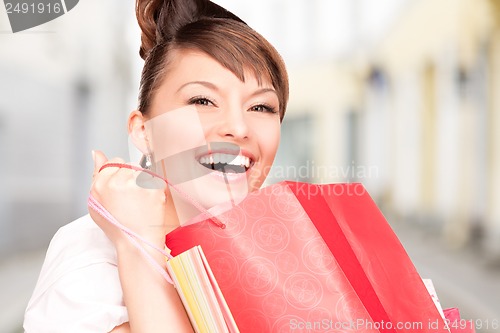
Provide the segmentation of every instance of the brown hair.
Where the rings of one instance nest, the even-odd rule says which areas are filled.
[[[208,54],[244,82],[244,69],[250,69],[256,77],[259,84],[264,80],[271,82],[278,95],[280,106],[280,119],[282,120],[285,112],[289,92],[287,72],[282,58],[273,46],[263,37],[252,29],[236,16],[223,8],[207,0],[136,0],[136,13],[139,25],[142,31],[140,55],[145,61],[141,79],[139,97],[139,109],[144,115],[148,112],[153,95],[165,76],[170,53],[176,49],[196,49]]]

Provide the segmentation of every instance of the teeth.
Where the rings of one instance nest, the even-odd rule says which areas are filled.
[[[238,165],[245,166],[245,163],[246,157],[242,156],[239,156],[238,163]]]
[[[240,166],[241,165],[240,160],[241,156],[234,156],[232,160],[228,161],[228,164]]]
[[[212,164],[221,163],[234,165],[239,166],[245,166],[246,168],[250,168],[250,158],[245,156],[240,155],[236,156],[235,155],[218,153],[214,153],[207,156],[204,156],[199,159],[199,162],[203,164]]]

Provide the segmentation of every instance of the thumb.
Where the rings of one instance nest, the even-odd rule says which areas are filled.
[[[107,163],[108,159],[104,154],[103,152],[96,150],[97,151],[92,151],[92,154],[94,162],[94,166],[93,177],[95,177],[99,171],[102,166],[106,163]]]

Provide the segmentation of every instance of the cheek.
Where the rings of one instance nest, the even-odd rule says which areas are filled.
[[[249,179],[250,191],[260,188],[265,180],[272,166],[280,141],[280,125],[279,120],[275,122],[264,122],[259,125],[258,130],[254,132],[258,143],[258,147],[260,156],[260,160],[257,168],[254,169]]]
[[[263,163],[265,167],[270,166],[273,162],[279,145],[280,139],[280,125],[279,121],[277,122],[267,122],[259,126],[258,134],[258,140],[261,157]]]
[[[167,158],[192,149],[205,144],[205,138],[203,129],[200,123],[196,109],[192,107],[186,107],[166,112],[153,118],[146,123],[145,126],[150,135],[153,152],[157,161]]]

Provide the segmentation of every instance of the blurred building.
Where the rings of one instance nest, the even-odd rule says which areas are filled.
[[[89,0],[81,2],[71,11],[55,20],[24,32],[12,34],[6,12],[0,9],[0,121],[0,257],[16,251],[44,248],[58,227],[69,222],[86,212],[86,200],[93,168],[91,154],[91,149],[101,149],[111,156],[128,157],[126,116],[136,105],[135,101],[140,68],[137,67],[139,35],[135,36],[134,44],[129,37],[132,29],[136,27],[133,2]]]
[[[385,203],[402,216],[413,218],[423,223],[431,223],[443,228],[446,238],[454,245],[462,245],[468,241],[483,241],[493,252],[500,239],[500,208],[496,203],[500,202],[499,181],[500,174],[499,153],[500,103],[499,2],[494,0],[454,0],[438,1],[420,0],[411,2],[396,20],[394,25],[375,47],[365,54],[365,64],[361,80],[362,101],[358,115],[360,140],[358,157],[361,163],[382,163],[381,157],[388,162],[390,176],[376,183],[375,195],[383,197]]]
[[[451,246],[462,246],[469,243],[480,245],[489,254],[500,254],[500,80],[500,2],[496,0],[413,0],[400,2],[379,35],[369,37],[369,30],[360,30],[364,23],[362,14],[370,4],[365,1],[351,1],[352,29],[357,30],[352,43],[326,60],[317,58],[305,64],[289,66],[292,80],[292,90],[287,125],[283,127],[282,154],[276,159],[279,165],[310,163],[307,177],[290,177],[318,181],[362,181],[386,213],[441,231]]]

